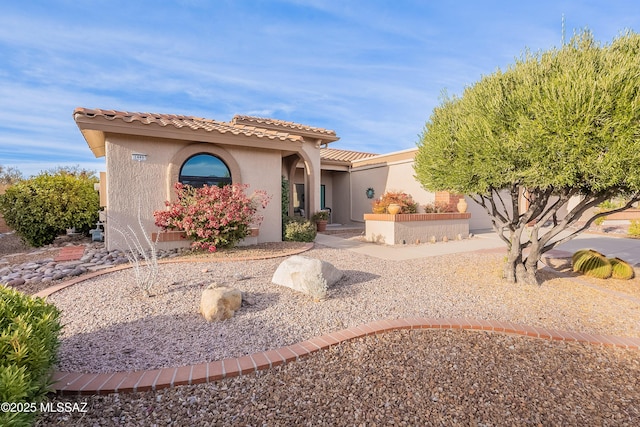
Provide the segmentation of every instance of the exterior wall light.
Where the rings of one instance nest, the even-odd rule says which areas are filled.
[[[368,199],[373,199],[375,194],[375,192],[373,188],[368,188],[366,191],[366,195]]]

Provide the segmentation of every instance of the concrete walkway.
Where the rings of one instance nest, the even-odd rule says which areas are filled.
[[[316,243],[327,246],[340,249],[344,249],[382,259],[393,260],[407,260],[449,254],[481,250],[505,248],[505,244],[499,238],[495,233],[484,233],[476,235],[470,239],[459,241],[455,241],[432,243],[397,245],[385,245],[346,239],[330,235],[318,234],[315,240]]]
[[[316,243],[330,247],[344,249],[382,259],[393,260],[408,260],[450,254],[483,250],[506,250],[506,244],[493,232],[484,232],[475,235],[470,239],[459,241],[440,242],[433,244],[429,243],[400,245],[385,245],[346,239],[332,235],[318,234],[315,241]],[[561,251],[574,252],[581,249],[594,249],[609,257],[618,257],[636,266],[640,266],[640,239],[613,237],[584,233],[554,249]]]

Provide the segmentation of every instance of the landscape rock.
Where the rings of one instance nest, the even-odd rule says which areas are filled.
[[[25,284],[26,280],[22,278],[15,278],[13,279],[7,283],[10,286],[19,286]]]
[[[100,244],[87,245],[84,254],[80,260],[57,262],[52,258],[48,258],[16,265],[0,266],[0,283],[18,286],[28,283],[34,283],[41,282],[48,283],[81,275],[89,271],[94,271],[99,268],[105,268],[130,262],[124,252],[119,250],[108,251],[101,242]],[[174,257],[179,254],[178,250],[158,250],[156,256],[160,259]]]
[[[299,255],[295,255],[283,261],[276,270],[272,278],[272,283],[279,285],[288,287],[311,296],[315,299],[325,299],[327,290],[343,277],[343,273],[328,262]]]
[[[200,312],[208,322],[225,320],[233,317],[234,313],[241,307],[242,301],[242,294],[240,290],[233,288],[218,285],[214,283],[204,290],[201,297]]]

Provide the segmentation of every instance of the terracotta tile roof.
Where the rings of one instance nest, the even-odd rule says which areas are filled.
[[[120,120],[126,123],[138,122],[145,125],[173,126],[178,129],[185,128],[189,128],[193,130],[204,130],[210,132],[217,132],[222,134],[229,133],[236,135],[252,136],[274,140],[289,141],[297,142],[302,140],[302,136],[290,131],[295,129],[295,123],[292,123],[289,131],[274,129],[257,126],[247,126],[243,124],[236,124],[233,122],[224,122],[208,119],[189,116],[166,114],[131,112],[126,112],[113,110],[89,109],[80,107],[74,110],[74,118],[76,122],[82,117],[90,119],[100,117],[109,120]],[[296,125],[303,129],[313,129],[300,125]]]
[[[321,160],[327,161],[350,162],[355,160],[367,158],[377,156],[377,154],[338,149],[328,148],[322,148],[320,151]]]
[[[231,123],[236,126],[254,126],[287,131],[296,131],[293,133],[299,133],[310,136],[316,135],[327,141],[334,141],[339,139],[336,135],[336,131],[315,127],[308,126],[302,124],[274,119],[240,115],[235,115],[232,120]]]

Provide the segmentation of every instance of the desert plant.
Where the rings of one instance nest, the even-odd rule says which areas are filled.
[[[113,229],[119,233],[123,238],[128,248],[124,253],[133,268],[135,283],[145,296],[151,296],[151,290],[156,283],[159,272],[157,250],[157,244],[160,234],[156,233],[156,239],[152,240],[145,231],[143,224],[141,210],[141,203],[139,203],[137,216],[139,233],[129,224],[124,228],[114,225]],[[140,239],[139,235],[143,235],[143,240]],[[112,224],[115,221],[111,220]]]
[[[44,400],[51,384],[51,369],[55,363],[59,341],[58,336],[61,329],[58,309],[40,298],[34,298],[0,284],[0,402],[10,402],[28,404],[38,403]],[[37,413],[0,411],[0,425],[6,426],[31,425]]]
[[[305,284],[306,289],[308,289],[309,295],[317,302],[324,300],[326,296],[328,289],[328,285],[326,279],[320,274],[315,275],[311,275],[304,278]]]
[[[616,257],[608,259],[612,267],[612,273],[611,277],[615,279],[630,280],[635,276],[634,268],[627,262],[619,258]]]
[[[612,266],[608,259],[602,254],[594,250],[588,250],[584,251],[580,251],[572,256],[573,264],[573,272],[580,272],[588,276],[603,279],[611,277],[612,273]]]
[[[244,238],[250,233],[249,225],[254,224],[259,224],[263,219],[257,212],[259,206],[266,207],[270,199],[264,191],[258,190],[251,197],[244,194],[249,185],[235,184],[221,187],[204,185],[201,189],[177,183],[175,187],[177,200],[173,202],[164,202],[169,209],[154,212],[155,224],[163,229],[182,230],[191,239],[193,248],[213,252],[220,248],[231,247]]]
[[[389,205],[392,204],[398,204],[401,208],[400,213],[408,214],[417,212],[418,205],[409,194],[399,191],[389,191],[385,193],[378,199],[372,202],[372,213],[386,213]]]
[[[303,218],[296,218],[286,217],[284,228],[284,241],[309,242],[313,242],[317,234],[316,225],[312,222]]]
[[[499,238],[507,244],[508,254],[504,277],[508,282],[538,284],[537,270],[543,254],[571,239],[590,226],[597,217],[623,210],[640,200],[640,138],[630,136],[640,133],[640,110],[637,102],[640,35],[629,31],[604,45],[596,41],[589,31],[585,30],[560,47],[534,53],[528,50],[508,68],[483,76],[477,83],[466,85],[460,96],[445,96],[426,123],[418,145],[414,166],[416,180],[428,191],[447,191],[464,195],[485,209]],[[625,198],[628,202],[617,210],[597,214],[590,209],[605,201],[617,197]],[[527,239],[525,229],[533,230]]]
[[[8,226],[12,228],[30,245],[37,247],[52,243],[56,237],[67,229],[75,227],[78,231],[86,233],[98,221],[99,199],[98,193],[94,189],[94,183],[98,182],[95,177],[84,174],[76,174],[61,170],[56,174],[44,173],[28,180],[19,181],[7,189],[4,195],[0,195],[0,210]]]
[[[630,221],[630,225],[628,231],[628,235],[629,235],[633,237],[640,237],[640,219],[634,219]]]
[[[581,262],[583,262],[581,260],[585,257],[586,257],[590,256],[591,250],[589,249],[584,249],[582,250],[576,251],[572,256],[572,264],[574,267]]]

